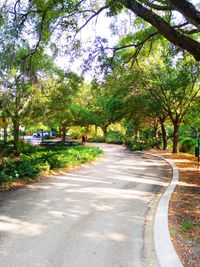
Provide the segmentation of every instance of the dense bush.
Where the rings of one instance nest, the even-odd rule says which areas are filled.
[[[192,152],[194,153],[195,146],[197,145],[197,141],[195,139],[188,137],[184,138],[182,141],[181,139],[180,146],[180,152]]]
[[[118,131],[109,131],[107,135],[106,142],[112,144],[123,144],[123,135]]]
[[[36,147],[32,147],[29,145],[24,145],[23,152],[19,158],[3,158],[0,164],[0,185],[9,185],[13,181],[19,179],[27,180],[31,179],[35,179],[41,174],[50,170],[56,169],[69,166],[73,166],[75,165],[93,160],[94,158],[102,153],[99,148],[91,147],[78,146],[74,147],[64,147],[59,146],[44,148]]]
[[[14,150],[13,142],[7,142],[5,145],[3,141],[0,141],[0,150],[1,154],[7,155],[11,154]]]
[[[87,139],[86,141],[89,142],[100,143],[104,143],[105,142],[105,138],[101,136],[96,136],[88,138]]]
[[[153,139],[155,138],[143,141],[129,140],[125,142],[126,146],[131,150],[138,150],[140,151],[161,146],[162,142],[160,139]]]
[[[121,133],[117,131],[109,131],[107,134],[106,141],[105,138],[102,136],[97,136],[91,137],[87,139],[87,142],[101,143],[105,142],[111,144],[123,144],[123,137]]]
[[[62,141],[57,141],[55,142],[52,140],[53,141],[49,140],[51,141],[47,140],[43,140],[45,141],[41,142],[41,145],[44,146],[48,147],[49,146],[53,147],[64,146],[78,146],[82,144],[82,142],[74,141],[65,141],[64,145]]]

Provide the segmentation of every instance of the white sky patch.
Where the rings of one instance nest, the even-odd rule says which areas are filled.
[[[91,46],[95,41],[96,37],[99,37],[107,39],[108,43],[106,44],[110,47],[114,47],[118,43],[120,38],[134,29],[133,21],[134,17],[132,13],[131,17],[124,13],[119,14],[117,17],[118,34],[113,34],[112,30],[111,30],[110,26],[116,19],[116,17],[110,17],[106,16],[106,11],[99,14],[98,18],[94,19],[87,24],[77,35],[79,38],[84,49],[85,48],[91,48]],[[87,57],[87,53],[82,54],[80,58],[74,58],[73,62],[70,61],[70,56],[61,53],[55,60],[56,64],[63,69],[67,69],[70,67],[71,70],[80,74],[82,70],[81,67],[84,61]],[[84,76],[87,81],[91,81],[94,71],[92,68],[91,71],[87,72]],[[65,36],[64,38],[59,39],[59,43],[64,46],[66,42]],[[84,24],[80,22],[80,26]]]

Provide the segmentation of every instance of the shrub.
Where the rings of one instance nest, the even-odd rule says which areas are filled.
[[[192,152],[190,151],[194,150],[195,146],[197,145],[197,141],[195,139],[188,137],[184,138],[180,143],[180,152]]]
[[[7,142],[5,145],[3,141],[0,141],[0,150],[3,155],[5,155],[5,156],[10,154],[14,151],[14,147],[12,142]]]
[[[40,147],[31,145],[32,144],[24,143],[20,143],[20,147],[18,148],[20,148],[20,152],[23,154],[32,154],[40,150]]]
[[[13,178],[11,173],[12,173],[11,169],[13,169],[11,164],[11,166],[10,167],[11,160],[5,159],[3,159],[0,165],[0,183],[1,187],[5,189],[5,188],[9,187],[10,183],[12,182]]]
[[[162,141],[159,139],[153,139],[155,138],[143,141],[129,140],[125,142],[126,146],[131,150],[140,150],[138,151],[146,150],[151,148],[158,147],[161,145]]]
[[[39,145],[43,146],[50,147],[48,146],[53,147],[64,146],[62,145],[67,146],[77,146],[82,145],[82,142],[72,141],[66,141],[63,145],[63,142],[62,141],[58,141],[54,142],[56,141],[50,141],[52,140],[48,141],[46,140],[45,142],[45,140]]]
[[[101,143],[105,142],[111,144],[123,144],[123,138],[122,134],[118,131],[109,131],[107,135],[106,140],[105,139],[103,136],[97,136],[91,137],[87,139],[87,142]]]
[[[123,135],[118,131],[109,131],[107,135],[106,142],[106,143],[115,144],[123,144]]]
[[[34,159],[30,156],[23,156],[19,159],[21,160],[16,161],[15,168],[16,166],[16,171],[18,175],[19,178],[23,178],[24,180],[33,179],[37,178],[38,177],[40,172],[42,171],[42,167],[38,164],[36,160],[32,160]]]
[[[26,180],[32,179],[36,179],[41,173],[48,173],[52,169],[56,169],[68,166],[72,166],[89,161],[93,160],[97,155],[101,154],[100,148],[79,146],[71,147],[59,146],[43,148],[32,148],[26,145],[26,149],[24,146],[23,150],[27,154],[21,154],[20,158],[4,158],[0,165],[0,185],[7,186],[13,181],[20,178]],[[32,153],[29,152],[32,150]]]
[[[105,142],[105,138],[101,136],[95,136],[93,137],[87,138],[86,142],[87,141],[88,142],[101,143]]]
[[[185,218],[182,222],[182,229],[183,233],[187,233],[191,228],[193,225],[191,221],[186,219]]]

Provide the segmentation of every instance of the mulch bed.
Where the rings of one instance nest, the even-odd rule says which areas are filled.
[[[157,150],[151,150],[152,153],[161,155],[174,161],[174,162],[179,169],[180,174],[179,183],[171,197],[169,209],[169,223],[171,238],[174,246],[182,262],[185,267],[200,267],[200,167],[197,163],[197,159],[192,155],[187,154],[183,153],[177,154],[173,154],[169,152],[165,152]]]

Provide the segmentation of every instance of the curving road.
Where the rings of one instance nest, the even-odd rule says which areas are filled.
[[[124,267],[157,266],[154,253],[153,240],[153,215],[161,193],[167,187],[170,177],[170,170],[164,161],[142,153],[130,153],[122,146],[101,144],[106,156],[98,162],[67,173],[30,185],[24,188],[0,194],[0,267],[7,267]]]

